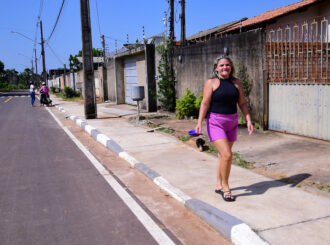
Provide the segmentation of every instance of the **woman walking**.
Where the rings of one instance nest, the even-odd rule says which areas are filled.
[[[31,104],[33,108],[35,100],[35,95],[33,82],[30,82],[30,86],[29,90],[31,99]]]
[[[213,142],[218,151],[217,175],[215,192],[221,195],[225,201],[235,201],[235,197],[231,193],[229,185],[229,178],[232,160],[232,147],[237,138],[238,128],[238,123],[237,104],[246,118],[248,131],[250,135],[253,133],[253,126],[251,121],[251,117],[249,113],[247,102],[244,96],[243,88],[241,82],[233,76],[235,70],[232,62],[230,58],[226,56],[220,56],[215,60],[213,70],[214,76],[206,81],[203,92],[203,99],[200,108],[198,122],[195,131],[198,133],[202,133],[202,122],[206,116],[206,127],[210,142]]]

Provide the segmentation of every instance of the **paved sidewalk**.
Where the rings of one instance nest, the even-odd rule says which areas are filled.
[[[92,127],[85,129],[90,132],[98,141],[102,141],[103,134],[110,138],[110,149],[114,149],[120,155],[151,178],[165,190],[166,180],[179,191],[171,193],[171,187],[167,190],[174,197],[183,203],[194,212],[199,215],[215,228],[236,244],[330,244],[330,198],[306,192],[283,182],[277,181],[255,173],[249,170],[233,165],[230,178],[233,194],[237,196],[237,201],[230,203],[224,202],[218,194],[214,193],[216,166],[216,158],[186,145],[174,137],[158,132],[149,133],[147,128],[137,124],[130,123],[118,116],[135,115],[136,111],[120,105],[111,107],[98,103],[98,115],[99,119],[85,120],[83,104],[62,101],[56,98],[52,98],[56,105],[64,109],[65,113],[73,119],[84,128],[85,124],[77,121],[78,117]]]

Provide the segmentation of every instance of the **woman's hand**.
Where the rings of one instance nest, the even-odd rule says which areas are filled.
[[[252,136],[252,134],[254,130],[254,126],[253,126],[251,121],[248,121],[247,124],[247,128],[250,136],[251,134]]]
[[[198,134],[202,134],[202,125],[201,124],[197,124],[195,128],[195,132]]]

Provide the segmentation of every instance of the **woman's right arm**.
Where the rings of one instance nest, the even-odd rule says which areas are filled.
[[[202,124],[205,117],[209,108],[213,91],[213,83],[212,79],[209,79],[204,86],[203,93],[203,100],[202,100],[199,112],[198,122],[195,129],[196,133],[202,133]]]

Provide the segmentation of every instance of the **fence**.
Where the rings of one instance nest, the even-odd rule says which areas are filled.
[[[330,47],[329,43],[330,39],[330,35],[329,16],[322,16],[297,23],[293,23],[267,30],[266,33],[266,68],[268,72],[267,82],[288,82],[314,84],[330,84]]]

